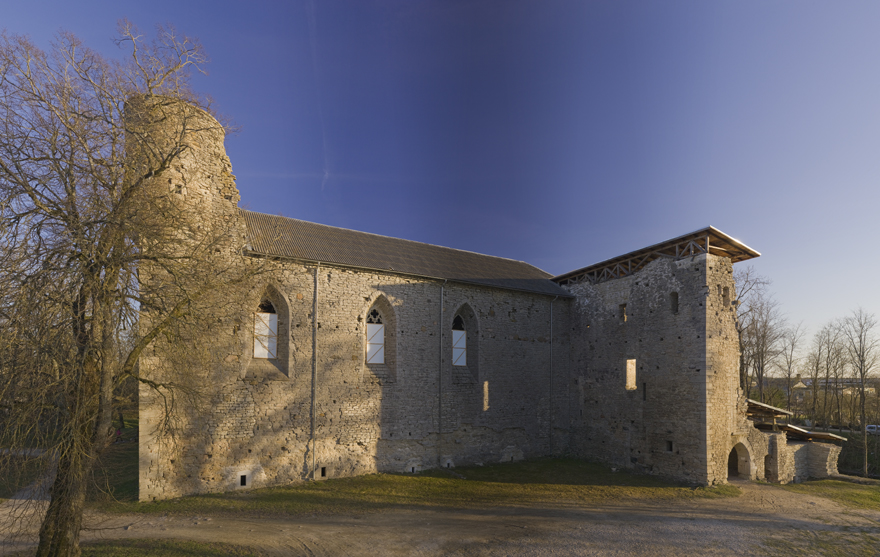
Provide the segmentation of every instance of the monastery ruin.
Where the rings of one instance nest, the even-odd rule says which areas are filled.
[[[243,210],[224,148],[222,128],[203,112],[204,123],[173,172],[162,177],[171,193],[204,219],[230,219],[247,247],[231,259],[230,265],[259,261],[268,268],[242,288],[229,289],[245,309],[209,341],[213,362],[205,369],[183,371],[201,376],[204,405],[174,410],[175,435],[164,434],[165,401],[146,385],[140,387],[140,500],[150,500],[379,472],[414,473],[425,469],[568,455],[700,485],[724,484],[730,476],[784,482],[835,474],[839,448],[821,435],[763,426],[785,412],[748,401],[739,387],[734,264],[761,254],[715,228],[710,227],[555,277],[527,263]],[[150,379],[164,373],[161,349],[142,355],[140,373]]]

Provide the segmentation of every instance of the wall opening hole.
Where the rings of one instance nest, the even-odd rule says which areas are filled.
[[[637,389],[636,378],[636,359],[626,359],[625,380],[626,390],[633,390]]]
[[[646,391],[646,384],[647,383],[643,382],[643,401],[645,401],[647,400]]]
[[[411,467],[411,473],[415,473],[415,467]]]
[[[679,297],[678,292],[670,292],[670,308],[673,314],[677,314],[679,310]]]
[[[620,323],[624,323],[627,321],[627,317],[626,304],[620,304],[618,310],[618,315]]]
[[[669,452],[673,452],[673,442],[668,440],[666,442],[666,451]]]
[[[320,473],[321,477],[326,477],[326,467],[321,467],[321,469]]]
[[[241,475],[240,478],[240,486],[244,487],[247,486],[247,476],[245,475]]]

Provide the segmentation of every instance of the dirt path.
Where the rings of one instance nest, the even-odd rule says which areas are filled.
[[[536,507],[489,510],[417,510],[378,512],[356,517],[320,517],[245,519],[176,516],[154,517],[141,515],[88,517],[93,530],[84,533],[83,540],[99,538],[166,538],[235,543],[255,547],[274,555],[304,555],[327,556],[350,555],[450,555],[473,556],[517,555],[649,555],[653,556],[708,555],[788,555],[801,551],[806,555],[823,554],[821,548],[834,552],[839,546],[841,555],[880,554],[880,512],[848,510],[826,499],[792,493],[775,486],[742,482],[743,495],[737,498],[661,501],[621,501],[594,507],[570,506],[563,502],[553,508]],[[0,554],[22,545],[0,545]]]

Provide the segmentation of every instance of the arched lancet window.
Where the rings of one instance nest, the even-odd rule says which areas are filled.
[[[453,315],[451,326],[451,362],[453,381],[462,384],[469,384],[483,380],[479,372],[479,323],[475,313],[469,304],[465,302]]]
[[[377,309],[372,308],[367,317],[366,329],[367,339],[367,351],[366,364],[385,364],[385,331],[382,316]]]
[[[464,321],[460,315],[454,318],[452,329],[452,361],[454,366],[467,366],[467,333],[465,329]]]
[[[254,358],[269,359],[277,359],[278,316],[272,303],[265,298],[260,304],[258,310],[255,314],[254,325]]]

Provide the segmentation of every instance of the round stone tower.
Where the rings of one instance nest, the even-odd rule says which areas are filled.
[[[143,180],[152,197],[171,200],[175,205],[183,204],[197,211],[202,219],[232,217],[240,199],[230,161],[224,149],[225,128],[208,112],[180,99],[162,96],[137,96],[126,102],[127,170],[130,180]]]

